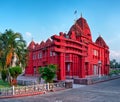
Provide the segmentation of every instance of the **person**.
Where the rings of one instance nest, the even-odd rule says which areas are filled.
[[[41,83],[41,76],[39,76],[39,83]]]

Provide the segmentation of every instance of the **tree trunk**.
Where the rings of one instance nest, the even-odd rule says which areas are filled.
[[[16,86],[17,86],[17,82],[16,78],[13,78],[11,83],[12,85],[13,87],[13,85]]]
[[[11,85],[11,77],[9,72],[8,70],[7,80],[10,85]]]

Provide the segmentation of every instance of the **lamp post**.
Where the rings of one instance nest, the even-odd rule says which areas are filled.
[[[101,65],[102,63],[99,59],[98,64],[98,74],[100,78],[101,76]]]
[[[70,77],[70,64],[68,62],[67,67],[68,73],[69,79]]]
[[[115,71],[115,64],[117,63],[113,62],[113,68]]]

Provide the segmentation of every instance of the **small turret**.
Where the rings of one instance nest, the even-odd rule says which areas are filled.
[[[30,49],[34,49],[35,47],[35,42],[32,40],[28,47]]]
[[[105,42],[101,36],[100,36],[96,39],[95,43],[100,46],[103,47],[104,47],[108,48],[107,44]]]

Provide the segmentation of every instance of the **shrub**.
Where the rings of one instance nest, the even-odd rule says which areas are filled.
[[[11,78],[15,78],[16,79],[18,75],[22,73],[22,68],[18,66],[14,67],[9,68],[10,75],[13,77]]]
[[[120,70],[112,70],[109,74],[110,76],[114,74],[117,75],[120,73]]]
[[[12,85],[13,85],[17,86],[17,82],[16,77],[17,79],[18,75],[22,73],[22,68],[18,66],[14,67],[9,68],[10,75],[11,75],[13,79],[12,80],[10,83]]]
[[[51,65],[53,64],[49,65],[46,67],[41,67],[39,68],[39,72],[41,75],[41,76],[45,81],[50,83],[53,82],[53,78],[54,79],[56,75],[57,67],[56,65]]]
[[[4,70],[4,68],[1,72],[1,76],[3,81],[5,82],[5,81],[7,77],[7,70]]]

